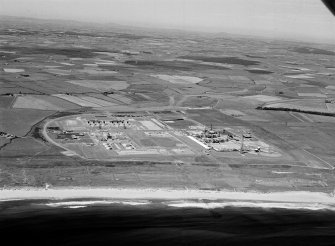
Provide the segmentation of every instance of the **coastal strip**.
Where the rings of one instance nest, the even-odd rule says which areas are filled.
[[[209,190],[201,190],[155,189],[116,188],[98,188],[76,187],[68,187],[64,188],[54,188],[50,189],[34,188],[0,189],[0,201],[35,199],[52,199],[56,200],[71,199],[81,199],[85,198],[102,199],[125,199],[129,200],[136,199],[142,199],[175,200],[205,200],[212,201],[223,200],[238,201],[261,202],[299,203],[327,205],[328,206],[334,206],[335,210],[335,197],[331,194],[319,192],[297,191],[275,192],[266,193],[252,192],[217,191]]]

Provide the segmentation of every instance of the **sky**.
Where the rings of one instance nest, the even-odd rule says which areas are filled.
[[[0,0],[0,15],[41,18],[48,19],[60,19],[92,22],[124,24],[134,26],[168,28],[197,31],[216,32],[225,32],[239,34],[262,36],[285,39],[293,39],[305,41],[335,43],[335,18],[323,4],[320,0]]]

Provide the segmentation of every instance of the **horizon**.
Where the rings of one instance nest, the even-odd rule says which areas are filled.
[[[30,17],[26,17],[3,15],[0,14],[0,18],[11,18],[19,20],[24,19],[40,22],[55,22],[52,24],[57,24],[65,22],[69,22],[74,24],[79,24],[85,26],[92,26],[105,28],[109,26],[117,28],[121,28],[123,27],[129,30],[137,31],[142,30],[151,31],[155,32],[155,31],[167,34],[170,32],[175,32],[180,33],[180,32],[192,34],[203,35],[209,34],[210,35],[228,35],[234,37],[241,38],[245,38],[263,41],[267,40],[271,41],[290,42],[297,42],[306,44],[317,45],[335,46],[335,44],[330,40],[302,40],[298,38],[290,37],[274,37],[262,35],[252,34],[239,33],[235,33],[227,31],[217,32],[202,30],[188,30],[175,28],[163,27],[151,27],[136,25],[116,23],[113,22],[107,23],[92,22],[80,20],[62,19],[54,19]],[[71,24],[68,25],[71,27]]]
[[[125,25],[131,27],[142,27],[166,30],[167,29],[213,33],[224,33],[284,40],[301,41],[309,43],[335,43],[335,18],[321,1],[309,0],[284,0],[279,3],[272,0],[255,0],[246,2],[242,0],[213,0],[209,3],[204,0],[121,0],[81,0],[79,10],[78,8],[79,0],[73,0],[60,0],[0,0],[0,16],[7,16],[40,19],[45,20],[64,20],[91,23]]]

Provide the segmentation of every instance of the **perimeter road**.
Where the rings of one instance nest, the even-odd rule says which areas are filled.
[[[329,166],[332,171],[334,168],[331,164],[317,156],[308,151],[304,149],[302,150],[309,154],[321,161]]]

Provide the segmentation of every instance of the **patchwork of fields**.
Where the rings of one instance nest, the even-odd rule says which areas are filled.
[[[173,31],[159,33],[152,30],[133,30],[98,27],[52,25],[35,20],[28,24],[22,20],[14,18],[0,22],[0,187],[13,186],[74,185],[140,187],[159,187],[254,190],[260,191],[285,190],[333,190],[335,183],[334,175],[335,155],[333,150],[335,135],[335,57],[335,46],[241,38],[228,35],[208,36],[191,33],[181,34]],[[101,123],[107,120],[116,124],[107,128]],[[121,124],[117,122],[122,118],[128,119]]]

